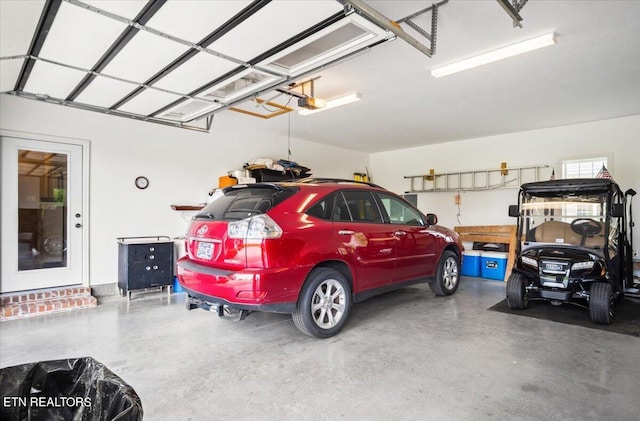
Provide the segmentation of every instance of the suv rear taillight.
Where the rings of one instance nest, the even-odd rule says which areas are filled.
[[[229,222],[227,228],[227,234],[228,238],[239,239],[272,239],[281,237],[282,233],[282,229],[266,214],[261,214],[237,221]]]

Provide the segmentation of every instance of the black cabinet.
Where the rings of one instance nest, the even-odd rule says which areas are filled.
[[[127,237],[118,239],[119,254],[118,267],[118,287],[121,295],[131,298],[131,291],[158,287],[162,288],[166,286],[170,293],[170,287],[173,281],[174,267],[174,243],[167,237]]]

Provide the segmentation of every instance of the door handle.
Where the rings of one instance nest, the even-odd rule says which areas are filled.
[[[407,233],[405,231],[399,230],[395,232],[394,231],[394,236],[398,236],[398,237],[407,235]]]
[[[352,235],[356,232],[349,230],[340,230],[339,229],[338,234],[343,235]]]

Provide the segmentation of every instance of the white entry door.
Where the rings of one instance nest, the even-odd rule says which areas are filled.
[[[17,138],[4,136],[0,138],[2,144],[1,155],[2,170],[1,219],[1,265],[0,292],[11,292],[79,284],[83,284],[83,232],[84,228],[83,201],[83,145]]]

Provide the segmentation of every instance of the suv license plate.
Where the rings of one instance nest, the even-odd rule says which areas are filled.
[[[213,250],[213,243],[203,242],[199,242],[198,245],[197,253],[196,254],[197,258],[206,259],[210,260],[212,258]]]

